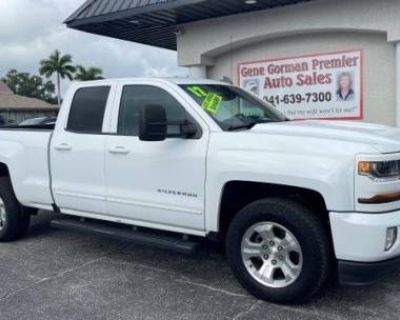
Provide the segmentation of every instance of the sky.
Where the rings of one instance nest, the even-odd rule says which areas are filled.
[[[187,76],[187,70],[177,66],[177,59],[176,52],[90,34],[69,29],[63,24],[64,20],[82,4],[85,0],[0,0],[0,77],[4,76],[10,69],[16,69],[21,72],[38,73],[40,60],[47,58],[55,49],[59,49],[62,53],[72,54],[74,63],[88,67],[93,66],[102,68],[106,78],[149,76]],[[68,87],[68,81],[63,81],[63,92]]]

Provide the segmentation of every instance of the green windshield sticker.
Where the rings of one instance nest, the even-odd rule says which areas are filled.
[[[192,87],[188,87],[188,90],[195,95],[200,98],[206,98],[207,96],[207,92],[200,87],[198,86],[190,86]]]
[[[219,95],[214,93],[209,93],[203,103],[202,106],[203,109],[213,114],[217,113],[219,108],[221,104],[223,99],[222,96]]]
[[[208,92],[199,86],[191,86],[186,89],[196,96],[202,100],[202,108],[206,111],[212,114],[213,114],[217,113],[220,106],[223,101],[223,97],[222,96],[217,94],[217,93]]]

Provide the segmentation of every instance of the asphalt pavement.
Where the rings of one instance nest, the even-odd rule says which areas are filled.
[[[179,320],[200,319],[208,320],[225,319],[305,319],[336,319],[400,319],[400,271],[371,286],[358,288],[333,286],[309,303],[299,306],[284,306],[258,301],[241,288],[233,276],[222,254],[208,246],[195,256],[189,256],[73,232],[53,229],[47,225],[53,214],[43,213],[34,219],[33,224],[26,238],[13,243],[0,244],[0,320],[47,320],[136,319]]]

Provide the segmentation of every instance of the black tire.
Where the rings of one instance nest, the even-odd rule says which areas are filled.
[[[311,211],[303,205],[292,200],[280,198],[271,198],[255,202],[242,209],[234,218],[229,228],[226,239],[227,258],[235,275],[244,288],[259,299],[280,303],[301,303],[305,302],[322,288],[329,275],[331,263],[331,253],[328,235],[323,225]],[[265,285],[255,279],[247,270],[242,258],[241,248],[243,236],[250,227],[263,222],[276,223],[286,228],[295,236],[302,252],[302,267],[297,279],[286,287],[280,288]]]
[[[0,242],[6,242],[16,240],[22,237],[27,231],[29,227],[30,221],[30,214],[24,211],[24,208],[20,204],[16,198],[14,193],[10,179],[7,177],[0,177],[0,197],[4,204],[5,210],[5,215],[6,219],[0,229]]]

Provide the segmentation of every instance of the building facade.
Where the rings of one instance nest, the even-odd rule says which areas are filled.
[[[200,0],[142,1],[141,5],[127,6],[127,1],[114,1],[112,6],[108,0],[89,0],[66,21],[70,27],[94,33],[176,50],[178,54],[178,64],[189,68],[193,77],[219,79],[229,79],[272,103],[291,118],[297,119],[312,118],[360,120],[375,123],[400,126],[400,0],[328,0],[294,1]],[[117,6],[125,2],[126,6]]]

